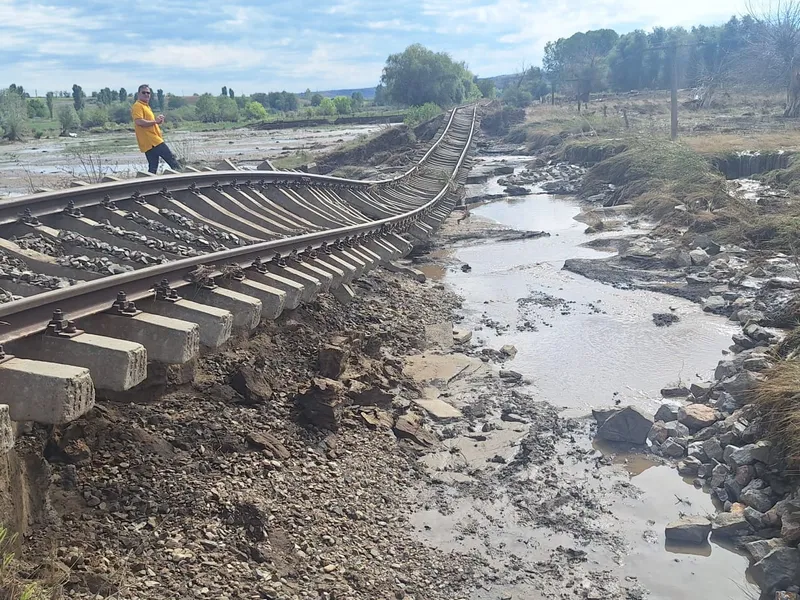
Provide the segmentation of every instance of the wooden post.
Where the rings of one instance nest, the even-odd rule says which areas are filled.
[[[678,135],[678,101],[677,97],[678,83],[678,62],[677,43],[672,48],[672,59],[671,104],[671,140],[676,140]]]

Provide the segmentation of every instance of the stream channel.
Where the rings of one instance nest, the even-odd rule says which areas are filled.
[[[473,344],[494,348],[513,343],[519,352],[502,367],[520,372],[529,383],[525,391],[558,407],[562,416],[591,420],[591,408],[632,404],[653,415],[661,401],[659,389],[682,382],[707,381],[738,328],[724,318],[704,313],[699,306],[684,299],[647,291],[619,289],[561,270],[567,258],[603,258],[611,255],[583,246],[590,238],[626,236],[630,231],[585,235],[586,225],[574,219],[582,211],[577,200],[545,194],[533,187],[534,195],[487,204],[471,210],[472,214],[520,230],[546,230],[551,236],[510,242],[471,242],[451,249],[456,265],[445,270],[442,281],[464,298],[460,328],[473,330]],[[710,496],[679,476],[674,467],[650,460],[646,455],[621,453],[595,445],[597,453],[613,454],[612,464],[592,469],[585,462],[564,461],[565,478],[597,479],[604,490],[599,497],[609,515],[608,523],[597,523],[622,539],[620,553],[609,552],[600,544],[586,544],[562,532],[520,524],[498,490],[495,499],[462,498],[453,514],[423,513],[416,523],[425,526],[427,540],[446,549],[483,551],[492,560],[491,548],[503,550],[494,554],[496,566],[507,569],[509,553],[540,566],[559,544],[586,550],[588,570],[611,572],[620,580],[635,581],[650,592],[647,598],[724,600],[758,598],[758,589],[746,578],[747,558],[713,542],[700,548],[665,546],[664,526],[684,514],[715,514]],[[539,586],[514,585],[489,588],[475,598],[532,598],[563,597]],[[473,519],[484,532],[483,549],[462,535],[464,518]],[[468,196],[502,191],[494,178],[483,184],[468,187]],[[673,313],[680,319],[670,326],[656,327],[652,313]],[[519,171],[526,157],[503,157]],[[468,263],[472,269],[462,273],[459,264]],[[542,485],[531,476],[531,485]]]

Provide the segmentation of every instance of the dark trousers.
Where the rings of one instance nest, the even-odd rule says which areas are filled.
[[[172,169],[177,170],[179,169],[179,165],[177,161],[168,146],[163,142],[144,153],[148,162],[148,171],[153,174],[157,173],[160,158],[164,160]]]

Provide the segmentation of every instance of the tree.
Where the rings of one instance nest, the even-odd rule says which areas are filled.
[[[255,101],[251,101],[246,105],[245,110],[245,114],[248,119],[257,120],[262,120],[266,119],[268,115],[266,110],[262,104]]]
[[[336,96],[333,100],[336,110],[337,114],[343,115],[352,112],[352,103],[350,98],[345,96]]]
[[[322,95],[318,93],[314,93],[311,97],[310,102],[312,106],[320,106],[323,100],[323,96]]]
[[[170,109],[176,109],[187,105],[185,98],[181,96],[177,96],[170,93],[167,93],[166,97],[167,105]]]
[[[800,4],[800,0],[780,0],[774,5],[770,2],[760,7],[748,3],[748,13],[757,25],[759,34],[754,43],[754,55],[759,57],[759,69],[774,81],[782,81],[787,90],[787,98],[784,116],[795,118],[800,116],[800,59]]]
[[[383,106],[387,104],[386,89],[384,85],[380,84],[376,86],[375,91],[374,99],[373,101],[376,106]]]
[[[58,110],[57,114],[61,129],[61,135],[65,135],[71,131],[78,128],[80,125],[79,117],[73,106],[67,105],[61,105]]]
[[[157,98],[159,110],[163,111],[165,108],[165,95],[163,89],[158,89],[157,92]]]
[[[123,87],[121,87],[118,93],[119,101],[124,102],[126,101],[128,96],[127,93],[126,89]]]
[[[229,88],[228,90],[228,94],[231,99],[234,99],[235,96],[233,88]]]
[[[319,114],[327,116],[335,116],[337,113],[337,109],[335,104],[333,100],[329,98],[323,98],[323,99],[318,108]]]
[[[496,87],[494,81],[491,79],[477,79],[476,84],[481,93],[483,97],[488,99],[495,98],[496,94]]]
[[[381,83],[385,88],[386,99],[394,103],[408,106],[421,105],[430,102],[445,106],[461,103],[469,99],[478,97],[480,92],[473,82],[473,75],[463,62],[455,63],[447,53],[435,53],[420,44],[412,44],[401,53],[389,55],[381,77]]]
[[[570,83],[578,98],[584,102],[588,101],[591,92],[602,87],[606,66],[605,60],[617,41],[619,35],[614,31],[607,28],[580,33],[576,33],[566,39],[562,38],[546,44],[543,62],[545,70],[555,83]]]
[[[351,99],[352,111],[355,112],[362,110],[365,101],[364,97],[362,93],[358,91],[351,93]]]
[[[75,83],[72,87],[72,91],[73,105],[76,112],[84,107],[85,94],[80,86]]]
[[[10,88],[0,91],[0,129],[2,129],[3,137],[11,141],[21,140],[28,132],[28,112],[24,95],[24,91],[20,93],[21,87]]]
[[[97,94],[97,100],[99,104],[107,105],[112,103],[113,100],[112,95],[112,90],[108,87],[101,89]]]
[[[54,119],[54,96],[53,92],[46,92],[46,102],[47,108],[49,112],[50,119]]]
[[[222,86],[221,91],[221,96],[228,96],[228,93],[227,86]]]
[[[47,118],[48,114],[48,109],[45,103],[41,99],[37,98],[27,100],[27,112],[28,118]]]
[[[227,96],[223,96],[218,99],[217,102],[219,114],[219,118],[224,121],[237,121],[239,117],[238,107],[234,99]]]
[[[218,120],[219,116],[219,111],[216,98],[207,92],[199,97],[195,106],[197,113],[199,119],[204,122],[213,122]]]

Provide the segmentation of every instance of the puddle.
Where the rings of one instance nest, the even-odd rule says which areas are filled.
[[[455,248],[451,256],[472,266],[466,273],[457,266],[448,268],[443,281],[464,298],[461,329],[473,329],[473,343],[497,349],[511,343],[519,352],[502,366],[518,371],[531,383],[526,391],[557,406],[563,416],[582,417],[594,406],[633,404],[653,413],[660,403],[659,389],[680,381],[688,383],[709,378],[737,328],[724,319],[703,313],[697,305],[681,299],[645,291],[616,289],[561,270],[567,258],[600,258],[612,255],[580,245],[599,236],[584,235],[585,225],[573,219],[581,210],[576,201],[541,194],[499,202],[472,209],[472,213],[518,229],[550,231],[551,237],[499,243],[491,241]],[[567,533],[520,522],[519,513],[501,488],[487,498],[454,494],[453,509],[443,514],[430,505],[411,520],[424,539],[448,550],[479,551],[504,574],[514,570],[515,560],[547,567],[553,556],[576,551],[593,572],[609,572],[622,581],[641,584],[653,599],[701,598],[708,600],[758,598],[758,589],[746,579],[748,559],[713,542],[701,547],[666,546],[663,528],[682,514],[715,514],[715,508],[709,495],[683,480],[672,467],[653,462],[646,455],[614,453],[614,448],[595,446],[594,450],[613,455],[612,465],[596,469],[587,440],[586,456],[582,458],[559,453],[561,488],[574,483],[596,491],[606,515],[587,525],[604,539],[618,540],[610,551],[604,544],[583,542]],[[461,462],[487,467],[486,457],[498,454],[507,460],[524,434],[521,426],[507,423],[502,431],[492,431],[479,451],[468,437],[445,441],[446,449],[423,459],[441,480],[451,482],[454,490],[470,483]],[[504,598],[553,598],[534,584],[510,581],[502,585],[487,585],[472,596],[473,600]],[[669,327],[655,327],[652,313],[673,312],[681,320]],[[541,486],[543,473],[534,466],[521,477],[523,486]],[[470,195],[491,193],[497,177],[476,186]]]

